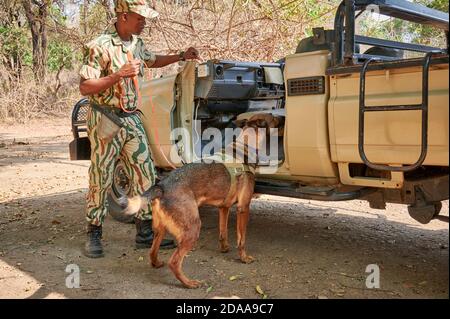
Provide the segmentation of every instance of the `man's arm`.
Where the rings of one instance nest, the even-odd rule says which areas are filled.
[[[158,68],[163,67],[181,60],[198,59],[199,59],[199,55],[197,50],[196,49],[191,47],[185,52],[181,54],[175,55],[168,55],[162,56],[160,55],[156,55],[156,59],[154,63],[149,67],[151,68]]]
[[[118,82],[123,78],[133,77],[138,75],[139,71],[140,64],[140,60],[134,60],[129,62],[122,66],[120,70],[108,76],[97,79],[81,79],[79,87],[80,93],[84,96],[92,95],[97,94],[108,89]]]
[[[156,55],[156,59],[154,63],[149,67],[152,68],[158,68],[163,67],[176,62],[180,61],[181,59],[180,55],[167,55],[163,56],[159,55]]]
[[[98,79],[81,79],[79,87],[81,95],[86,96],[97,94],[108,89],[118,82],[119,82],[121,78],[117,72],[112,75]]]

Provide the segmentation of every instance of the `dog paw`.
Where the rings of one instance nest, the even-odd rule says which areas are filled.
[[[194,280],[190,280],[188,281],[184,283],[183,283],[185,287],[189,288],[190,289],[195,289],[200,287],[201,283],[200,281]]]
[[[158,260],[159,261],[153,262],[151,263],[154,268],[162,268],[160,267],[164,266],[164,262],[162,262]]]
[[[244,263],[248,264],[253,262],[255,259],[254,257],[250,256],[243,256],[245,257],[241,257],[241,261]]]

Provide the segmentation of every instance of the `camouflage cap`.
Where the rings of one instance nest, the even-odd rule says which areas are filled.
[[[150,19],[156,18],[159,14],[158,12],[154,10],[149,7],[146,0],[115,0],[115,9],[116,13],[120,13],[133,12]]]

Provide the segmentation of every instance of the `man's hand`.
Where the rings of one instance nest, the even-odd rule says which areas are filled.
[[[81,94],[85,96],[90,95],[97,94],[105,90],[110,88],[124,78],[131,78],[137,76],[139,73],[141,61],[139,59],[135,59],[129,62],[128,62],[121,67],[118,71],[108,76],[97,79],[82,79],[79,86]]]
[[[195,48],[191,47],[189,48],[188,48],[184,54],[184,59],[188,60],[195,59],[199,60],[200,58],[198,51]]]
[[[188,50],[182,54],[172,55],[163,56],[157,55],[156,58],[155,62],[149,67],[153,68],[157,68],[166,66],[170,64],[175,63],[181,60],[181,59],[185,60],[189,60],[196,59],[200,60],[200,57],[198,52],[195,48],[191,47]]]
[[[131,61],[122,66],[118,72],[117,72],[120,77],[123,78],[128,78],[136,76],[139,74],[140,66],[141,62],[139,59],[135,59]]]

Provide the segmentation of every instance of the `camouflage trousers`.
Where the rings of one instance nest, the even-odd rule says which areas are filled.
[[[87,129],[89,138],[91,145],[91,165],[89,169],[89,190],[87,196],[86,218],[89,223],[97,226],[102,225],[108,210],[107,203],[107,195],[111,187],[114,176],[114,172],[116,164],[119,159],[123,162],[127,176],[130,180],[131,188],[129,196],[140,195],[154,184],[156,175],[154,165],[151,157],[147,138],[139,114],[134,114],[128,117],[120,118],[123,126],[111,141],[106,143],[98,138],[98,126],[102,113],[90,107],[87,120]],[[151,220],[151,208],[149,204],[147,208],[142,210],[137,213],[136,217],[143,220]]]

